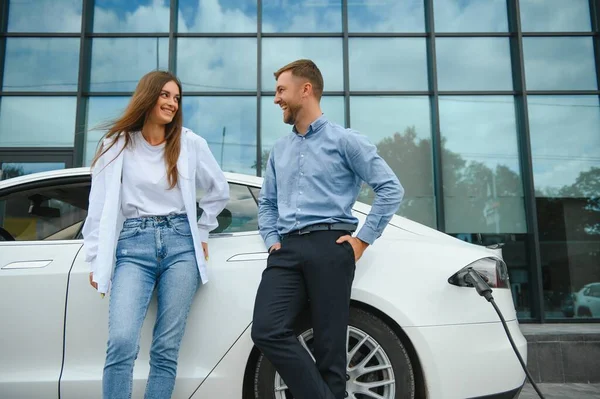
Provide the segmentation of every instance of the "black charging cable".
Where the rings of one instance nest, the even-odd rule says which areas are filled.
[[[540,398],[544,399],[543,395],[533,380],[513,340],[505,320],[492,295],[492,290],[477,271],[469,267],[467,274],[464,276],[465,281],[473,285],[480,296],[483,296],[487,301],[491,303],[499,317],[512,347],[528,379]]]

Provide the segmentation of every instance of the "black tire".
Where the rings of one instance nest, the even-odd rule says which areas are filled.
[[[415,383],[414,374],[410,359],[404,346],[398,337],[387,324],[379,318],[368,312],[357,308],[350,308],[349,325],[371,336],[381,347],[392,365],[393,375],[395,383],[395,394],[392,399],[415,399]],[[276,371],[272,364],[261,353],[258,358],[255,371],[253,389],[255,399],[275,399],[274,387]],[[309,318],[305,316],[298,319],[296,334],[299,335],[309,330],[311,326]],[[356,399],[368,399],[364,394],[357,394]],[[288,391],[286,399],[294,398]]]

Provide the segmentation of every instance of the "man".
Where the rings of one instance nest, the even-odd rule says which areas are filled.
[[[311,60],[296,60],[275,72],[276,84],[275,102],[283,111],[283,122],[294,126],[293,132],[279,139],[271,151],[259,199],[259,229],[270,254],[256,297],[252,333],[252,340],[278,371],[296,399],[343,399],[346,394],[346,334],[348,322],[351,289],[356,263],[368,246],[378,238],[398,208],[403,196],[403,189],[396,176],[365,137],[328,121],[319,108],[323,88],[323,78],[317,66]],[[314,354],[316,365],[294,335],[293,324],[298,314],[305,308],[309,302],[314,334]],[[350,213],[363,180],[374,189],[376,197],[365,224],[354,238],[350,234],[357,229],[358,220]]]

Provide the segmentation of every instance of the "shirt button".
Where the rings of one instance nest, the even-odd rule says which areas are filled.
[[[302,210],[299,208],[297,208],[297,211],[300,212]]]
[[[304,154],[301,154],[301,157],[304,157]]]
[[[299,194],[302,195],[302,191],[300,191]]]

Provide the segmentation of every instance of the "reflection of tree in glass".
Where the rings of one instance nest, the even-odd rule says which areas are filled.
[[[591,167],[590,170],[581,172],[575,181],[572,185],[561,188],[558,193],[560,197],[578,198],[582,198],[586,200],[586,204],[583,208],[584,212],[590,214],[589,219],[585,222],[592,220],[592,223],[585,223],[584,229],[587,234],[600,234],[600,215],[592,213],[594,212],[600,212],[600,167]]]
[[[262,174],[264,177],[264,172],[266,171],[266,167],[267,163],[270,153],[270,149],[266,149],[268,150],[263,150],[261,157],[262,161],[261,162],[261,166]],[[257,162],[259,161],[255,161],[253,165],[250,167],[253,169],[257,169]]]
[[[3,166],[0,174],[1,180],[5,180],[16,177],[21,176],[25,174],[23,167],[21,166],[7,165]]]

